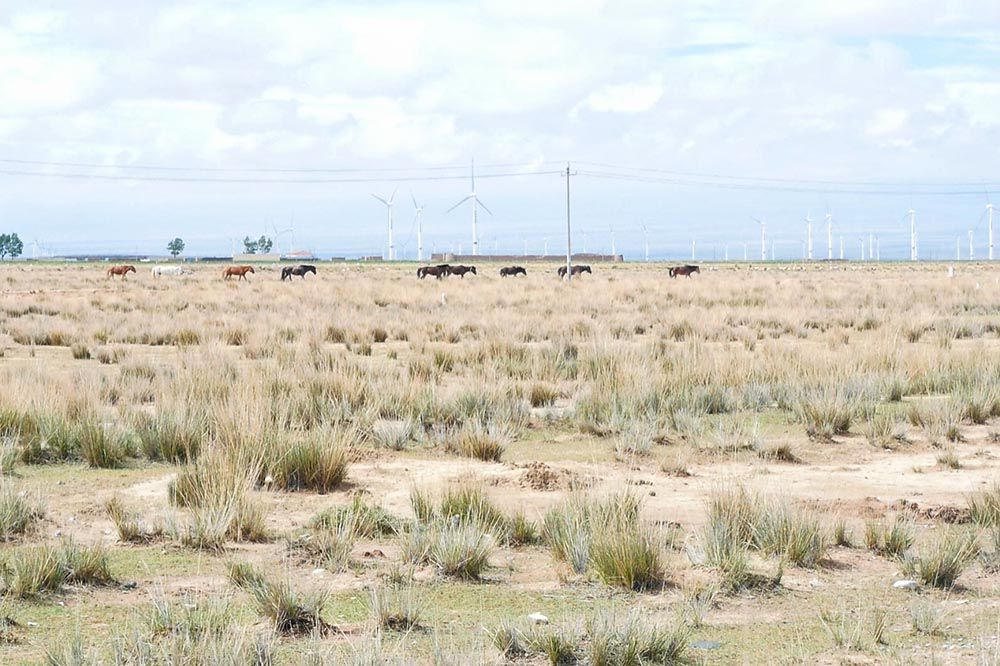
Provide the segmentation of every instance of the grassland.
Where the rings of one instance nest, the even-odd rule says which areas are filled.
[[[940,265],[712,266],[690,279],[669,280],[660,264],[602,266],[570,284],[558,282],[552,265],[504,280],[486,263],[475,278],[417,281],[413,266],[323,265],[317,278],[281,284],[276,267],[263,267],[246,283],[225,283],[217,266],[200,267],[191,276],[108,280],[101,266],[8,264],[0,269],[0,661],[6,663],[380,663],[1000,663],[1000,268],[970,264],[951,279]],[[893,588],[905,578],[917,589]]]

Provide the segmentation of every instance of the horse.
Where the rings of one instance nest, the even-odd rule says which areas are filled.
[[[512,266],[508,267],[501,268],[499,272],[501,277],[513,276],[522,275],[526,276],[527,274],[526,270],[520,266]]]
[[[668,271],[671,278],[674,278],[679,275],[690,277],[692,273],[700,273],[700,268],[696,265],[682,265],[684,266],[672,267]]]
[[[241,279],[246,279],[246,274],[249,273],[254,274],[255,272],[253,266],[247,265],[243,265],[239,266],[231,266],[224,269],[223,276],[226,280],[233,276],[238,276],[238,281]]]
[[[417,278],[422,279],[429,275],[439,279],[446,277],[449,273],[450,267],[447,263],[435,266],[428,266],[417,268]]]
[[[121,276],[124,282],[125,277],[129,272],[136,273],[136,268],[132,265],[117,265],[115,266],[111,266],[107,271],[107,277],[110,278],[114,276]]]
[[[585,272],[589,274],[593,274],[590,265],[573,265],[571,269],[571,276],[576,276]],[[558,276],[561,278],[565,278],[566,274],[566,266],[560,266],[557,271]]]
[[[466,273],[471,273],[477,276],[477,271],[475,266],[458,265],[449,267],[448,272],[451,275],[457,275],[463,278]]]
[[[317,274],[316,267],[312,265],[296,265],[298,266],[291,267],[291,266],[282,268],[281,275],[281,280],[291,279],[294,276],[300,276],[304,280],[307,273]]]
[[[155,278],[161,276],[176,276],[190,274],[191,271],[181,266],[154,266],[151,270],[151,275]]]

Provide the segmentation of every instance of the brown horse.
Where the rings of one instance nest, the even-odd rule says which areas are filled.
[[[457,265],[455,266],[450,266],[447,272],[451,275],[457,275],[463,279],[466,273],[472,273],[473,275],[477,275],[477,271],[475,266]]]
[[[255,272],[254,268],[249,265],[242,265],[240,266],[231,266],[226,268],[223,273],[223,277],[227,280],[233,276],[238,276],[238,280],[242,279],[246,279],[246,274],[249,273],[254,274]]]
[[[682,275],[690,278],[692,273],[700,273],[700,268],[696,265],[682,265],[684,266],[672,267],[668,271],[671,278],[675,278],[677,276]]]
[[[589,274],[593,274],[590,265],[573,265],[571,269],[571,276],[576,276],[585,272]],[[557,271],[558,276],[561,278],[565,278],[566,274],[566,266],[560,266]]]
[[[417,278],[422,279],[429,275],[439,279],[449,276],[450,267],[447,263],[434,266],[427,266],[418,268],[417,273]]]
[[[509,267],[505,267],[500,269],[499,273],[501,277],[513,276],[522,275],[526,276],[527,274],[526,269],[520,266],[511,266]]]
[[[121,276],[123,281],[128,272],[136,273],[136,268],[132,265],[117,265],[109,268],[107,272],[107,277],[110,278],[114,276]]]

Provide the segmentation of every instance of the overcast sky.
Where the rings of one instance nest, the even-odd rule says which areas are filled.
[[[497,0],[492,2],[154,2],[7,0],[0,7],[0,160],[200,168],[207,171],[132,170],[2,162],[0,180],[0,231],[19,231],[30,255],[35,238],[45,251],[158,250],[176,234],[196,253],[227,253],[231,239],[294,226],[294,246],[329,254],[382,253],[385,246],[385,209],[369,195],[398,193],[395,220],[401,256],[415,253],[411,192],[424,204],[425,247],[470,250],[470,210],[444,211],[470,191],[463,171],[422,169],[478,162],[483,174],[527,174],[479,180],[477,191],[494,215],[480,214],[481,250],[537,251],[563,243],[565,181],[552,172],[574,162],[573,205],[578,249],[609,251],[613,226],[618,251],[641,254],[645,225],[654,256],[689,254],[692,239],[699,257],[743,254],[743,242],[759,257],[759,229],[750,216],[764,218],[779,256],[800,256],[806,217],[833,212],[835,244],[844,236],[848,256],[857,255],[859,237],[878,233],[885,258],[908,253],[907,208],[917,209],[921,256],[954,257],[956,241],[972,228],[979,256],[986,254],[986,185],[1000,189],[1000,52],[998,3],[907,0],[815,2],[622,2]],[[461,180],[332,183],[192,182],[210,180],[364,180],[389,177],[461,176]],[[409,169],[404,172],[295,172],[215,171],[210,169]],[[700,175],[684,176],[597,167],[594,163]],[[30,176],[13,172],[105,176],[111,179]],[[818,223],[816,254],[825,254],[826,228]],[[287,232],[278,240],[282,250],[293,241]],[[630,179],[598,177],[613,171]],[[161,180],[120,180],[127,175]]]

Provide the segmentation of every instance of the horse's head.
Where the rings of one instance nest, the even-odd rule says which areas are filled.
[[[475,266],[471,266],[470,268],[469,266],[469,272],[471,272],[473,274],[477,274],[477,271]]]
[[[309,265],[305,266],[305,272],[310,272],[315,275],[317,274],[317,270],[315,266]]]
[[[124,273],[133,272],[131,273],[136,273],[136,269],[133,265],[129,265],[125,267]]]
[[[585,272],[589,274],[593,274],[590,266],[589,265],[585,265],[580,268],[580,272]]]
[[[248,272],[252,274],[255,274],[255,270],[253,266],[246,266],[246,272]]]

